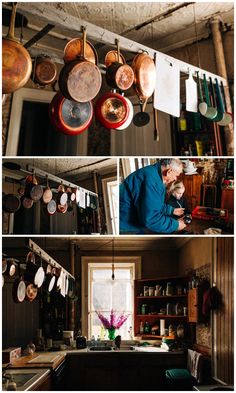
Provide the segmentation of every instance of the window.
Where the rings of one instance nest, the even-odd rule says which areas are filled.
[[[114,256],[115,279],[112,281],[112,257],[82,257],[82,333],[90,339],[92,335],[99,336],[104,340],[108,339],[107,333],[96,314],[96,310],[101,312],[108,318],[112,309],[118,314],[125,313],[129,314],[127,321],[120,327],[119,332],[123,340],[127,340],[131,339],[133,335],[134,295],[134,279],[141,277],[141,257],[134,256],[126,257]],[[129,332],[131,326],[131,335]]]
[[[102,182],[103,191],[104,199],[105,212],[106,216],[107,229],[107,233],[110,234],[118,234],[118,214],[117,216],[118,208],[118,191],[119,193],[117,180],[116,176],[111,178],[103,179]]]

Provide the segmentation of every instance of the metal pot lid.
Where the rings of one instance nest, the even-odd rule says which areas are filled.
[[[84,128],[89,121],[90,123],[90,120],[93,114],[93,110],[92,106],[90,102],[86,102],[80,103],[66,99],[65,99],[62,105],[62,119],[65,124],[71,128],[74,129],[78,130],[79,127]]]
[[[17,298],[18,302],[20,302],[24,301],[26,294],[26,286],[24,281],[22,280],[20,280],[20,281],[17,288]]]
[[[35,275],[34,279],[34,283],[39,289],[42,285],[45,277],[45,273],[43,268],[41,267],[39,267]]]
[[[57,277],[53,276],[52,277],[49,283],[48,288],[48,292],[51,292],[55,284],[56,278]]]

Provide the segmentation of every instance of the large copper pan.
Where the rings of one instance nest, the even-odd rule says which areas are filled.
[[[3,39],[2,44],[2,94],[12,93],[25,85],[30,77],[32,68],[32,63],[31,58],[28,52],[14,37],[14,28],[16,12],[16,3],[12,3],[12,12],[9,30],[7,36]]]
[[[155,64],[152,58],[146,53],[138,53],[134,58],[131,65],[134,72],[134,86],[137,93],[141,100],[145,100],[149,98],[153,94],[155,87],[156,71]]]
[[[84,28],[83,33],[83,49],[82,56],[78,59],[66,64],[62,69],[59,78],[59,86],[60,90],[64,97],[70,100],[78,102],[87,102],[92,100],[98,93],[101,87],[102,80],[101,73],[99,69],[95,64],[91,62],[86,60],[85,56],[86,46],[86,31]]]
[[[83,50],[83,38],[72,38],[66,45],[64,49],[64,56],[63,58],[65,63],[68,63],[79,59],[80,56],[82,56]],[[97,65],[98,63],[98,56],[96,51],[92,44],[90,42],[86,41],[86,45],[85,52],[84,56],[86,60],[92,62],[92,63]]]

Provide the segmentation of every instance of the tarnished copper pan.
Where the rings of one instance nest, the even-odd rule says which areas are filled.
[[[85,59],[85,53],[87,45],[86,40],[86,31],[84,27],[83,32],[83,43],[82,56],[78,59],[66,64],[62,69],[59,78],[59,87],[61,92],[63,96],[69,100],[75,101],[80,103],[91,101],[98,93],[101,87],[102,81],[101,73],[98,67],[93,63]]]
[[[30,77],[31,72],[32,68],[32,63],[31,58],[29,53],[14,37],[14,28],[16,12],[16,3],[12,3],[12,12],[9,30],[7,35],[2,41],[2,93],[4,94],[13,92],[24,86]]]
[[[52,83],[55,81],[57,74],[57,69],[55,63],[49,58],[51,57],[44,56],[40,56],[36,58],[34,62],[32,79],[37,83],[42,86],[44,86]]]
[[[64,56],[63,58],[65,63],[68,63],[75,60],[78,60],[79,57],[82,56],[83,46],[83,39],[81,38],[74,38],[67,43],[64,49]],[[88,61],[92,62],[92,63],[97,65],[98,63],[98,56],[96,51],[92,44],[90,42],[86,41],[86,46],[84,58]]]
[[[140,98],[144,100],[148,98],[153,94],[155,87],[156,71],[155,64],[152,58],[148,54],[144,53],[140,53],[135,56],[131,65],[134,72],[134,86],[136,91]]]
[[[125,64],[125,60],[124,56],[120,53],[118,58],[118,54],[117,50],[111,50],[106,54],[104,62],[105,62],[105,66],[108,68],[111,64],[115,62],[119,62],[121,64]]]

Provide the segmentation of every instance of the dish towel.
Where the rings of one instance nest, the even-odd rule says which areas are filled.
[[[196,379],[198,383],[200,383],[202,379],[203,363],[203,355],[197,352],[190,349],[188,349],[188,369],[192,376]]]

